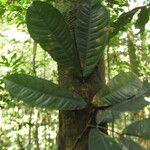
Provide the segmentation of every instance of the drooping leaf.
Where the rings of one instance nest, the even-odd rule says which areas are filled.
[[[102,111],[98,111],[98,112],[96,116],[96,123],[99,124],[102,122],[108,122],[106,123],[111,122],[112,122],[120,117],[119,114],[121,113],[118,111],[114,111],[110,109]]]
[[[77,53],[77,51],[72,41],[71,35],[67,25],[61,13],[55,8],[51,5],[47,3],[39,1],[35,1],[27,10],[26,19],[28,30],[31,36],[36,42],[40,44],[42,48],[48,52],[53,58],[56,61],[60,64],[63,64],[70,67],[75,69],[78,74],[81,74],[81,70],[79,60]]]
[[[111,26],[115,29],[113,31],[110,35],[110,38],[114,37],[119,31],[121,31],[125,30],[125,26],[129,23],[130,23],[133,17],[138,11],[147,7],[148,5],[147,6],[143,6],[135,8],[132,10],[128,12],[126,12],[120,15],[117,20],[113,22]]]
[[[146,150],[146,149],[142,147],[142,146],[130,139],[123,137],[121,137],[120,140],[123,144],[126,149],[127,150]]]
[[[89,150],[101,150],[99,149],[106,150],[121,150],[120,146],[116,143],[114,139],[103,133],[98,129],[96,128],[94,128],[90,130],[89,139]]]
[[[150,105],[150,102],[146,101],[143,96],[138,96],[140,97],[136,96],[138,97],[134,97],[128,100],[122,101],[124,102],[117,103],[111,107],[109,108],[113,111],[121,112],[130,111],[136,111],[140,110],[149,105]]]
[[[124,129],[123,133],[126,134],[137,136],[145,139],[150,139],[150,119],[142,119],[144,120],[137,121],[132,124],[128,126]]]
[[[21,99],[26,103],[32,106],[42,107],[45,108],[52,109],[67,110],[71,110],[82,109],[86,107],[86,104],[84,100],[77,94],[73,92],[63,88],[47,80],[23,74],[14,74],[7,76],[4,78],[4,82],[6,86],[6,88],[9,92],[11,96],[16,98]]]
[[[100,58],[103,54],[104,50],[108,40],[108,31],[107,31],[109,27],[109,16],[108,12],[99,2],[99,0],[82,0],[78,7],[77,11],[77,15],[75,33],[77,46],[80,56],[82,66],[83,70],[83,76],[86,76],[90,74],[93,70],[97,64]]]
[[[130,72],[122,72],[116,76],[102,89],[100,94],[101,98],[100,100],[112,105],[118,103],[122,102],[126,100],[130,99],[136,95],[140,93],[139,92],[142,88],[142,82],[140,80],[134,73]]]
[[[103,111],[98,111],[96,118],[97,124],[98,124],[102,122],[113,122],[115,120],[120,118],[120,114],[124,112],[133,112],[138,111],[149,105],[150,105],[150,102],[146,101],[143,96],[141,96],[137,98],[136,97],[129,100],[124,101],[119,103],[117,103],[109,107],[107,110]]]
[[[99,100],[102,101],[110,105],[110,107],[105,111],[100,111],[97,115],[97,123],[104,122],[111,122],[119,118],[119,114],[126,111],[137,111],[143,108],[148,105],[150,105],[150,102],[146,101],[144,97],[150,93],[150,88],[149,83],[142,83],[139,79],[134,73],[129,72],[127,73],[121,73],[115,77],[101,90],[100,95],[101,99]]]
[[[144,31],[146,23],[147,24],[149,20],[149,13],[147,8],[145,6],[144,9],[143,7],[138,15],[138,18],[135,24],[135,27],[141,30],[142,31]]]
[[[119,103],[117,103],[109,108],[113,111],[118,111],[122,112],[129,111],[137,111],[149,105],[150,105],[150,102],[148,101],[144,98],[145,96],[149,97],[150,95],[150,83],[146,82],[143,82],[142,88],[141,88],[137,94],[132,97],[130,97],[130,98]]]

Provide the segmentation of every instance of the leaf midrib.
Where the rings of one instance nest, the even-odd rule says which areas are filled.
[[[124,101],[119,102],[121,103],[117,103],[111,106],[110,109],[111,111],[111,109],[115,111],[116,110],[112,107],[116,107],[118,105],[122,105],[135,100],[138,98],[139,98],[144,95],[147,91],[143,91],[143,93],[138,94],[133,97],[134,98],[124,100]]]
[[[87,59],[87,55],[89,47],[89,42],[90,36],[89,38],[90,33],[91,21],[91,12],[92,8],[91,10],[92,6],[91,2],[92,4],[92,2],[90,0],[90,14],[89,19],[90,21],[88,25],[88,34],[86,35],[88,35],[87,39],[86,52],[85,60],[83,64],[84,64],[83,67],[85,72],[85,68],[87,65],[86,66]]]
[[[60,97],[61,100],[62,98],[63,97],[59,95],[55,95],[45,92],[45,94],[43,90],[43,92],[36,89],[36,90],[34,88],[34,90],[30,87],[28,86],[24,86],[10,80],[5,79],[6,81],[11,83],[13,86],[14,84],[19,87],[25,88],[32,91],[36,91],[37,93],[48,95],[48,96],[51,95],[54,97]],[[63,96],[64,98],[69,100],[70,101],[74,100],[76,102],[80,102],[81,101],[82,104],[83,102],[82,101],[84,100],[81,98],[80,99],[82,100],[78,101],[80,100],[76,99],[72,98],[74,97],[70,98]]]
[[[120,86],[122,87],[117,87],[117,89],[115,89],[112,93],[110,89],[110,93],[106,95],[101,98],[101,99],[105,98],[103,99],[107,100],[108,103],[109,101],[109,103],[111,102],[106,99],[109,97],[111,96],[109,95],[112,95],[118,91],[119,88],[119,91],[122,91],[122,89],[126,88],[129,84],[125,84],[127,85],[122,86],[124,87]],[[130,82],[130,85],[131,85],[137,80],[132,80],[134,81]],[[141,87],[137,88],[140,89],[140,88]],[[109,87],[108,84],[107,86]],[[119,102],[118,101],[118,103],[119,103]]]
[[[44,18],[41,12],[41,13],[38,11],[38,8],[36,7],[36,5],[34,6],[37,12],[38,12],[38,14],[43,21],[46,25],[48,30],[50,31],[50,33],[53,33],[52,35],[54,36],[54,38],[56,39],[56,41],[59,41],[58,43],[59,43],[59,45],[61,45],[62,48],[63,50],[63,46],[61,45],[60,39],[58,38],[57,37],[54,32],[52,32],[52,30],[49,28],[49,26],[47,22]],[[67,55],[70,58],[70,54],[68,53],[68,51],[65,51]],[[72,45],[72,44],[70,43]],[[54,8],[55,9],[55,8]],[[57,40],[58,39],[58,40]],[[70,60],[71,60],[71,59]]]

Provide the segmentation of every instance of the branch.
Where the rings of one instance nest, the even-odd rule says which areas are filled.
[[[113,132],[120,136],[123,135],[122,133],[114,131],[105,127],[101,127],[103,126],[89,124],[89,127],[93,128],[97,128],[102,129],[107,131],[107,130],[111,132]]]
[[[86,127],[79,136],[76,140],[73,146],[72,150],[76,150],[75,149],[80,140],[86,132],[89,127],[90,126],[86,126]]]
[[[97,110],[105,110],[111,107],[113,105],[103,106],[99,106],[93,105],[93,108]]]
[[[86,125],[86,126],[80,135],[79,135],[74,144],[72,150],[76,150],[74,149],[76,148],[78,143],[79,143],[79,141],[83,136],[88,129],[89,127],[90,122],[91,123],[92,118],[91,117],[92,112],[93,114],[93,110],[91,108],[88,118]]]

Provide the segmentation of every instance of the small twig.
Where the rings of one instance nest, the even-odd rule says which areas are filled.
[[[85,128],[76,140],[73,146],[72,150],[76,150],[75,149],[80,140],[83,136],[89,127],[90,126],[86,126]]]
[[[90,113],[89,114],[89,118],[88,116],[89,119],[86,126],[82,132],[77,138],[73,146],[72,150],[75,150],[76,146],[77,148],[77,144],[78,144],[80,140],[83,136],[87,130],[88,128],[92,127],[96,127],[98,126],[90,125],[91,121],[92,117],[91,119],[91,115],[94,111],[95,113],[95,110],[104,110],[109,108],[110,106],[111,108],[111,105],[107,106],[98,106],[92,105],[93,110],[92,108]],[[105,130],[107,130],[107,128],[102,128]]]
[[[107,131],[113,132],[119,135],[119,136],[123,135],[123,134],[112,130],[105,127],[104,127],[97,125],[89,125],[89,127],[102,129],[105,130],[109,130]]]
[[[80,135],[79,135],[74,144],[72,150],[76,150],[74,149],[76,148],[78,143],[79,143],[79,141],[83,136],[89,127],[89,123],[90,124],[92,118],[90,117],[93,112],[93,110],[91,110],[88,117],[89,119],[87,122],[86,126]]]
[[[97,106],[93,105],[93,109],[94,108],[97,110],[105,110],[111,107],[113,105],[103,106]]]
[[[133,135],[129,133],[122,133],[114,131],[105,127],[104,127],[97,125],[89,125],[89,127],[102,129],[105,130],[109,130],[107,131],[113,132],[120,136],[127,135],[131,136],[140,137],[137,135]]]

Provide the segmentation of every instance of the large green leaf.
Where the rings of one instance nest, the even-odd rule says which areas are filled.
[[[135,24],[135,27],[141,30],[142,31],[144,31],[146,23],[147,24],[149,20],[149,13],[147,8],[145,6],[144,9],[143,7],[138,15],[138,18]]]
[[[122,137],[120,138],[121,142],[121,144],[122,142],[126,150],[147,150],[140,145],[132,140],[127,138]]]
[[[83,70],[83,76],[86,76],[90,74],[93,70],[97,64],[100,58],[103,54],[104,50],[108,40],[108,30],[107,32],[109,25],[109,16],[108,12],[99,2],[99,0],[82,0],[77,10],[77,15],[75,33],[77,46],[80,56],[82,66]]]
[[[148,105],[150,105],[150,102],[146,101],[143,96],[141,96],[137,98],[137,97],[132,98],[128,100],[122,101],[124,102],[117,103],[113,105],[106,110],[102,111],[98,111],[97,115],[96,116],[96,121],[99,125],[100,122],[113,122],[115,120],[120,118],[120,115],[121,113],[129,111],[132,112],[138,111],[142,109]]]
[[[134,8],[133,10],[126,12],[120,15],[117,20],[113,22],[111,26],[114,28],[113,32],[110,34],[110,38],[114,37],[119,31],[122,31],[126,29],[126,27],[125,26],[132,21],[133,16],[140,10],[144,9],[148,6],[150,6],[150,4],[143,6]]]
[[[139,90],[137,94],[119,103],[117,103],[114,105],[110,107],[110,110],[119,112],[120,110],[120,112],[131,111],[137,111],[147,106],[148,105],[150,105],[150,102],[145,99],[144,97],[149,97],[150,95],[149,96],[150,92],[150,83],[146,82],[143,82],[142,88]]]
[[[89,150],[101,150],[99,149],[104,150],[121,150],[120,146],[114,141],[114,139],[103,133],[99,130],[99,129],[95,128],[90,130],[89,139]]]
[[[112,105],[118,103],[122,102],[126,100],[130,99],[136,95],[141,91],[142,87],[142,82],[140,80],[134,73],[130,72],[122,72],[116,76],[102,89],[100,94],[101,98],[100,100]]]
[[[102,111],[98,111],[97,115],[96,116],[96,120],[98,124],[101,122],[113,122],[114,120],[119,118],[119,114],[126,111],[137,111],[143,108],[148,105],[150,105],[150,102],[146,101],[144,98],[144,96],[148,96],[150,92],[150,84],[146,82],[142,83],[139,79],[135,74],[128,72],[130,73],[122,73],[113,78],[108,84],[108,85],[103,88],[100,95],[103,98],[99,99],[110,105],[112,105],[106,110]]]
[[[113,111],[117,111],[117,112],[121,111],[119,112],[132,111],[137,111],[144,108],[145,107],[149,105],[150,105],[150,102],[146,101],[143,96],[139,96],[141,97],[134,97],[131,99],[124,101],[120,103],[118,103],[114,105],[111,107],[109,108]]]
[[[34,106],[52,109],[67,110],[71,110],[82,109],[86,107],[86,103],[84,101],[80,96],[73,92],[63,88],[49,81],[35,77],[23,74],[13,74],[4,78],[4,82],[6,86],[6,88],[9,92],[11,96],[16,98],[21,99],[25,102],[32,106]]]
[[[123,132],[125,134],[137,136],[145,139],[150,139],[150,119],[146,119],[138,121],[137,121],[130,125],[125,128]]]
[[[38,1],[36,1],[27,9],[26,20],[28,29],[31,36],[36,42],[40,44],[42,48],[48,52],[58,63],[63,64],[72,68],[73,67],[75,68],[77,72],[81,74],[81,70],[78,55],[74,45],[72,41],[70,32],[66,23],[63,17],[59,11],[51,5],[47,3]]]

